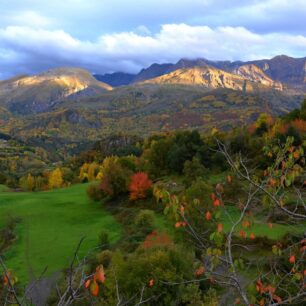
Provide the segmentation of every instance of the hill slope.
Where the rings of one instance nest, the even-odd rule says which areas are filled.
[[[23,114],[32,113],[37,113],[49,110],[50,108],[63,99],[70,96],[81,92],[88,96],[97,94],[107,90],[112,90],[111,86],[98,81],[87,71],[77,68],[60,68],[56,69],[53,69],[38,75],[30,76],[23,76],[0,82],[0,105],[4,106],[13,113],[19,113]]]

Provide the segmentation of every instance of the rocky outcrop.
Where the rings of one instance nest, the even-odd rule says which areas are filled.
[[[179,69],[165,75],[142,82],[141,84],[170,84],[193,85],[201,86],[213,89],[220,88],[224,88],[236,90],[252,91],[260,85],[269,88],[274,88],[274,82],[267,77],[264,77],[264,73],[259,73],[259,67],[255,75],[255,68],[249,68],[248,70],[245,66],[235,73],[231,73],[208,66],[205,67],[199,67]]]
[[[245,64],[236,69],[233,70],[233,73],[239,75],[245,79],[254,82],[259,83],[265,86],[273,88],[279,90],[283,90],[283,86],[280,82],[276,82],[266,75],[264,71],[257,66],[253,64]],[[267,67],[266,65],[266,69],[268,69]]]

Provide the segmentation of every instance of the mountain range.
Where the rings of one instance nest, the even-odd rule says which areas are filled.
[[[157,131],[194,128],[208,130],[213,128],[228,129],[250,123],[256,119],[260,113],[283,114],[299,106],[306,92],[306,58],[296,59],[285,56],[278,56],[272,59],[247,62],[211,61],[203,59],[191,60],[183,59],[174,64],[154,64],[135,75],[123,73],[117,73],[100,76],[79,68],[56,68],[33,76],[20,76],[0,82],[0,132],[4,133],[36,146],[41,146],[51,150],[76,152],[76,147],[84,147],[85,143],[97,141],[106,135],[125,133],[144,136]]]
[[[262,71],[267,76],[273,80],[296,87],[305,87],[306,81],[306,57],[302,58],[294,58],[284,55],[280,55],[270,59],[241,62],[243,61],[212,61],[205,59],[198,59],[194,60],[188,59],[181,59],[175,64],[153,64],[149,67],[141,70],[138,74],[131,75],[133,74],[118,73],[102,75],[95,75],[96,78],[101,81],[109,84],[114,87],[118,86],[131,84],[135,83],[167,74],[179,69],[197,67],[211,67],[226,71],[227,72],[236,72],[241,66],[250,65],[254,65]]]

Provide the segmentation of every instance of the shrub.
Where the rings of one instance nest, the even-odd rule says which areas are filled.
[[[100,184],[96,183],[93,183],[88,187],[86,191],[89,198],[95,201],[101,201],[103,199],[104,195],[101,189]]]
[[[204,207],[205,206],[209,204],[210,204],[210,195],[212,191],[212,190],[211,186],[206,183],[203,179],[199,178],[197,180],[193,182],[191,186],[186,190],[186,197],[188,201],[193,201],[194,199],[198,199]]]
[[[186,182],[190,182],[190,183],[196,179],[198,177],[202,177],[207,173],[207,169],[202,165],[199,158],[195,157],[191,160],[192,161],[188,160],[184,163],[183,175],[184,174]]]
[[[119,195],[128,191],[128,185],[129,181],[132,171],[122,166],[118,157],[109,157],[104,159],[100,172],[98,176],[101,180],[101,189],[105,194],[111,196],[113,199]]]
[[[97,255],[97,263],[100,264],[101,264],[106,268],[110,265],[112,258],[112,252],[109,250],[104,250],[98,254]]]
[[[142,232],[146,234],[152,232],[153,228],[154,230],[155,218],[155,213],[151,210],[141,210],[138,214],[135,219],[134,224],[137,230]]]

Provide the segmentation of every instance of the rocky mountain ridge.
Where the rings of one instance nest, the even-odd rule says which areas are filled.
[[[130,75],[130,85],[134,83],[140,82],[166,74],[168,74],[176,70],[184,68],[203,67],[207,67],[207,66],[223,70],[230,73],[235,73],[241,67],[248,65],[255,65],[265,74],[265,78],[269,78],[275,82],[278,82],[297,89],[306,90],[306,57],[300,58],[294,58],[284,55],[280,55],[270,59],[266,59],[242,62],[243,61],[213,61],[202,58],[198,59],[182,59],[174,64],[169,63],[165,64],[153,64],[149,67],[141,70],[138,74]],[[112,74],[108,74],[106,81],[103,75],[99,75],[99,80],[110,82],[108,81],[112,79]],[[127,85],[127,83],[121,84],[120,79],[116,78],[116,86]],[[118,74],[114,74],[114,78],[118,76]],[[280,84],[275,84],[276,88]],[[123,72],[121,75],[125,75]]]
[[[209,66],[199,66],[191,68],[182,68],[161,76],[141,82],[141,84],[169,84],[192,85],[202,86],[211,89],[224,88],[248,92],[254,91],[258,89],[270,89],[283,90],[282,84],[278,82],[275,82],[266,75],[261,69],[254,65],[243,65],[233,72],[236,73],[231,73]]]

